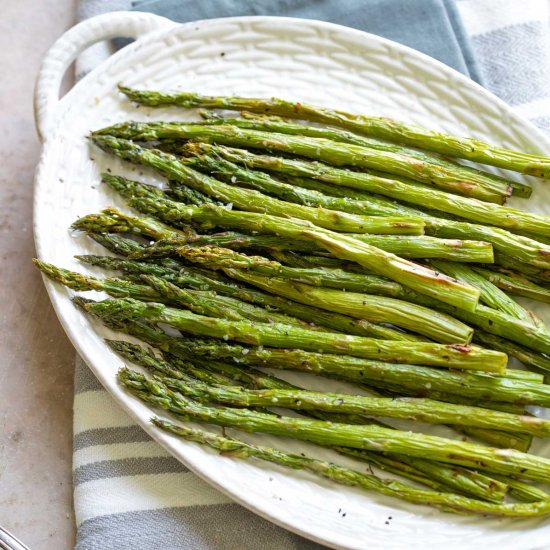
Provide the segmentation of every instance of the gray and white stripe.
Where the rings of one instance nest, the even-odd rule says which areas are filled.
[[[78,531],[76,550],[134,549],[137,539],[142,549],[158,545],[167,550],[202,550],[238,548],[245,550],[254,550],[260,547],[270,550],[316,549],[321,547],[274,525],[237,505],[196,476],[155,442],[122,411],[103,388],[85,364],[77,357],[75,378],[73,471],[75,508]]]
[[[457,0],[457,7],[472,44],[486,87],[542,129],[550,132],[550,40],[550,0]]]

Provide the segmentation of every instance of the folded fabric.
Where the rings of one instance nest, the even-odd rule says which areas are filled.
[[[194,475],[159,446],[120,409],[79,358],[77,358],[74,417],[74,499],[78,531],[77,546],[78,550],[133,549],[136,544],[146,548],[209,550],[254,549],[277,550],[323,548],[266,521],[231,501]],[[354,27],[406,44],[438,59],[485,85],[543,128],[550,130],[550,36],[547,0],[464,0],[456,3],[451,0],[350,0],[335,2],[328,0],[147,0],[81,0],[79,14],[81,19],[108,11],[132,8],[156,13],[181,22],[206,18],[241,15],[279,15],[320,19]],[[77,60],[77,75],[85,74],[112,52],[108,43],[90,49]]]

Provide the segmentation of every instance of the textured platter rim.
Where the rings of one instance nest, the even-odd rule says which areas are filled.
[[[80,327],[72,327],[62,311],[67,307],[67,294],[49,281],[45,281],[47,289],[59,319],[72,342],[105,387],[134,419],[154,438],[201,477],[238,502],[265,518],[308,538],[324,544],[342,548],[352,548],[359,547],[350,543],[349,537],[339,537],[338,532],[332,532],[324,536],[318,536],[310,530],[296,523],[292,523],[284,513],[285,519],[276,515],[278,507],[272,506],[268,511],[259,504],[246,499],[235,486],[221,484],[176,450],[173,439],[151,426],[148,421],[149,414],[144,415],[143,411],[144,407],[131,397],[120,392],[108,373],[96,365],[94,350],[86,348],[80,340]],[[531,135],[529,142],[536,148],[542,149],[550,147],[550,140],[530,123],[517,114],[503,102],[486,90],[445,65],[409,48],[367,33],[329,23],[303,19],[302,25],[324,28],[354,36],[363,40],[386,45],[396,51],[407,53],[447,74],[451,80],[459,81],[468,86],[489,101],[495,103]],[[67,110],[71,101],[88,82],[111,65],[125,59],[130,60],[133,53],[144,43],[154,42],[164,36],[181,31],[182,27],[190,28],[195,25],[212,26],[229,21],[263,21],[277,25],[282,25],[290,18],[283,18],[258,16],[216,19],[189,23],[170,29],[157,31],[139,40],[116,54],[77,84],[62,101],[61,108]],[[50,150],[55,147],[56,136],[61,130],[62,126],[46,140],[41,160],[36,175],[35,212],[41,208],[40,199],[42,193],[46,192],[47,184],[40,180],[41,171]],[[39,257],[43,257],[40,228],[35,224],[35,243]],[[520,546],[526,549],[534,546]],[[540,146],[536,147],[535,138]]]

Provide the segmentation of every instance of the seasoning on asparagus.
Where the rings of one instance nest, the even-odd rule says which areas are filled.
[[[313,225],[304,220],[286,219],[250,212],[238,212],[221,207],[210,205],[199,207],[186,206],[163,198],[163,194],[157,190],[150,190],[148,186],[120,178],[108,178],[107,183],[128,199],[128,203],[146,213],[156,215],[174,223],[191,222],[214,225],[222,225],[227,227],[280,235],[289,238],[308,239],[318,243],[338,257],[358,263],[375,273],[400,282],[424,294],[438,298],[442,301],[470,311],[475,310],[479,297],[479,290],[429,269],[346,236]],[[192,170],[189,176],[210,179]],[[82,227],[80,222],[76,227]]]
[[[426,223],[426,234],[446,238],[469,239],[484,241],[492,244],[495,250],[511,258],[543,268],[550,267],[548,260],[550,253],[550,247],[533,239],[513,234],[503,229],[448,219],[432,211],[428,214],[421,211],[425,208],[430,208],[429,202],[422,205],[422,210],[399,204],[383,197],[374,197],[361,193],[360,200],[372,202],[372,208],[377,208],[386,215],[421,215]],[[336,168],[323,163],[254,154],[244,150],[221,148],[217,148],[217,152],[233,162],[244,163],[246,167],[278,172],[288,176],[300,176],[299,186],[307,184],[305,178],[315,178],[324,194],[333,194],[336,186],[343,190],[343,196],[353,196],[354,191],[365,191],[382,194],[390,191],[392,183],[386,178],[349,170]],[[409,189],[403,198],[410,196],[413,191]],[[324,184],[330,184],[330,193]]]
[[[178,329],[192,334],[233,340],[254,345],[295,348],[337,354],[345,353],[353,356],[415,364],[479,370],[504,374],[508,357],[502,353],[462,344],[453,344],[449,345],[419,342],[386,341],[335,333],[312,331],[289,325],[279,324],[254,323],[243,321],[233,321],[202,316],[191,312],[167,307],[159,303],[147,303],[127,298],[125,299],[111,299],[96,303],[87,304],[86,309],[98,316],[109,316],[121,319],[146,319],[154,323],[165,323]]]
[[[186,418],[234,428],[249,432],[259,432],[287,436],[324,445],[335,445],[407,455],[499,473],[514,475],[527,479],[550,481],[550,460],[510,449],[495,449],[471,443],[422,434],[402,431],[371,425],[349,425],[310,419],[279,416],[242,409],[222,407],[208,407],[186,398],[171,390],[156,377],[150,377],[124,368],[119,371],[119,380],[141,397],[145,388],[155,396],[159,405]]]
[[[490,188],[495,182],[513,187],[512,194],[526,198],[530,197],[532,190],[529,185],[506,179],[481,170],[453,162],[438,155],[430,154],[420,150],[395,144],[390,142],[363,136],[344,130],[333,127],[307,126],[280,117],[254,114],[249,112],[241,112],[241,118],[224,118],[217,116],[213,116],[211,111],[200,109],[199,114],[203,119],[200,124],[224,124],[251,129],[295,135],[323,138],[385,151],[399,153],[419,159],[427,163],[442,166],[454,171],[459,179],[475,177],[478,182],[486,183]]]
[[[202,107],[218,109],[225,109],[277,115],[326,123],[362,134],[443,154],[465,159],[544,178],[550,177],[550,159],[543,156],[514,151],[491,145],[476,139],[458,137],[381,117],[356,115],[301,103],[295,103],[274,98],[270,99],[243,98],[227,96],[203,96],[194,93],[178,92],[173,94],[136,90],[122,86],[118,88],[133,101],[150,106],[175,105],[182,107]]]
[[[266,285],[259,284],[260,288],[296,301],[334,311],[376,323],[388,323],[444,343],[469,343],[473,332],[471,328],[447,315],[400,300],[385,297],[379,294],[392,294],[391,285],[374,277],[349,274],[350,283],[346,292],[304,284],[295,281],[318,284],[321,278],[323,286],[331,286],[329,269],[319,270],[317,279],[314,274],[309,278],[298,274],[307,270],[293,268],[286,268],[277,262],[266,261],[262,258],[246,256],[227,249],[180,247],[177,252],[187,260],[213,266],[217,268],[232,267],[242,268],[269,276],[256,279],[254,275],[247,274],[248,282],[254,284],[259,280],[264,281]],[[292,281],[277,278],[281,272],[285,273]],[[372,294],[352,292],[358,288]],[[361,281],[356,288],[350,281]],[[380,291],[381,286],[390,287]],[[338,286],[345,289],[345,283]],[[335,279],[341,274],[336,272]],[[289,272],[297,274],[289,276]]]
[[[360,173],[356,179],[351,176],[348,181],[364,182],[364,188],[401,201],[464,218],[477,223],[487,224],[508,229],[512,231],[522,231],[546,236],[550,235],[550,217],[544,216],[467,197],[463,197],[417,183],[411,180],[392,179],[386,175]],[[308,197],[309,203],[323,205],[333,204],[335,209],[344,209],[351,202],[345,211],[354,208],[353,202],[338,198],[324,198],[321,193],[301,188],[292,191],[293,186],[276,180],[265,174],[242,168],[227,160],[210,156],[199,156],[204,152],[210,155],[222,156],[231,159],[233,154],[242,163],[244,155],[238,155],[221,147],[192,143],[185,146],[185,151],[198,156],[190,161],[192,166],[209,171],[217,177],[221,175],[225,179],[233,177],[236,184],[243,183],[265,193],[271,193],[293,203]]]

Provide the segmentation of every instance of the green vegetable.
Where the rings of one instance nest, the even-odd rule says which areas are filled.
[[[550,177],[550,159],[543,156],[514,151],[491,145],[475,139],[458,137],[381,117],[355,115],[301,103],[294,103],[274,98],[266,99],[227,97],[212,97],[183,92],[172,94],[162,94],[157,92],[135,90],[125,87],[119,88],[130,99],[149,106],[174,105],[182,107],[202,107],[234,110],[276,115],[325,123],[377,138],[447,155],[465,159],[544,178]]]
[[[550,460],[509,449],[495,449],[470,443],[421,434],[390,429],[373,425],[350,425],[310,419],[279,416],[242,409],[219,407],[208,407],[185,398],[180,394],[171,390],[157,377],[149,377],[125,368],[119,371],[119,381],[140,397],[153,396],[156,404],[188,419],[216,424],[249,432],[260,432],[291,437],[324,445],[333,445],[401,454],[494,472],[519,476],[524,478],[545,481],[550,480]]]
[[[348,178],[342,178],[344,182],[362,183],[362,188],[407,203],[457,216],[478,223],[493,225],[515,231],[523,231],[546,236],[550,235],[550,218],[524,211],[486,202],[475,198],[463,197],[406,179],[392,179],[386,174],[375,174],[359,173],[356,177],[347,170],[352,175]],[[241,168],[229,160],[245,163],[246,153],[239,154],[238,150],[230,150],[221,147],[191,143],[184,150],[196,155],[206,154],[211,156],[198,156],[188,162],[199,169],[208,171],[217,177],[221,176],[239,185],[243,184],[292,202],[307,203],[347,211],[353,208],[359,210],[362,205],[341,198],[329,197],[318,192],[298,187],[278,181],[263,173],[254,172],[247,168]],[[345,170],[334,169],[336,175]]]
[[[227,249],[211,248],[179,247],[177,252],[187,260],[220,269],[227,268],[239,268],[250,272],[240,278],[272,293],[303,303],[377,323],[388,323],[421,334],[439,342],[448,343],[469,343],[473,332],[471,328],[447,315],[407,302],[379,295],[398,294],[400,289],[399,284],[395,290],[391,282],[367,275],[356,275],[328,269],[310,270],[302,270],[298,268],[286,268],[277,262],[270,261],[263,258],[243,255]],[[310,284],[320,284],[324,286],[335,286],[351,290],[344,292],[327,288],[320,288]],[[353,290],[362,290],[373,294],[361,294]],[[231,274],[234,272],[226,269],[226,273]],[[309,284],[303,284],[293,281],[302,281]],[[259,273],[263,275],[259,277],[254,274]]]
[[[504,373],[508,356],[502,353],[465,345],[453,344],[449,345],[418,342],[386,341],[335,333],[328,333],[313,331],[289,325],[277,324],[254,323],[243,321],[232,321],[201,316],[190,312],[167,307],[159,303],[146,303],[127,298],[87,304],[86,309],[99,317],[104,316],[122,319],[138,319],[142,318],[154,323],[165,323],[185,332],[197,335],[237,341],[254,345],[295,348],[335,354],[345,353],[353,356],[415,364],[438,366],[453,368],[481,370],[491,372]]]
[[[438,298],[442,301],[472,311],[476,308],[479,297],[479,291],[469,286],[419,265],[356,240],[350,237],[317,227],[303,220],[281,218],[249,212],[237,212],[221,207],[210,205],[199,207],[186,206],[163,198],[163,194],[144,185],[121,178],[107,180],[109,185],[128,199],[129,204],[148,214],[157,215],[172,223],[196,223],[214,225],[280,235],[284,237],[311,240],[319,244],[340,258],[356,262],[375,273],[403,283],[419,292]],[[81,228],[85,225],[79,220],[73,227]]]

